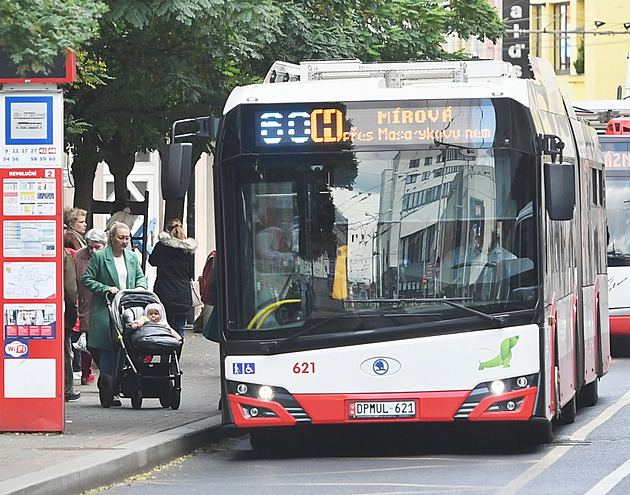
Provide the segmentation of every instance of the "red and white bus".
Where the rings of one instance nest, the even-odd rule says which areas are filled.
[[[217,307],[221,345],[223,422],[250,429],[253,447],[265,447],[279,430],[301,425],[420,422],[515,422],[539,441],[551,441],[553,420],[573,422],[578,404],[593,405],[598,401],[598,381],[610,368],[603,161],[595,132],[576,115],[557,87],[549,64],[532,58],[534,79],[517,78],[510,63],[485,60],[364,64],[359,61],[315,61],[298,64],[276,63],[262,84],[236,88],[227,101],[219,129],[214,166],[219,291]]]
[[[630,340],[630,229],[628,222],[630,207],[630,119],[613,119],[608,123],[606,134],[599,137],[605,164],[606,176],[606,207],[609,233],[607,254],[608,262],[610,328],[613,350],[627,345]]]

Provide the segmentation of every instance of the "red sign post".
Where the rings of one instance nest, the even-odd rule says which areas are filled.
[[[0,240],[2,259],[0,304],[3,316],[0,374],[0,431],[62,431],[64,427],[64,365],[62,167],[64,162],[63,143],[63,96],[54,84],[5,86],[0,93],[0,181],[2,193],[0,216],[3,234]]]

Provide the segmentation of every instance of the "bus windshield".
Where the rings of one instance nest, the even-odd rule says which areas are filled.
[[[534,210],[536,157],[514,149],[470,148],[436,142],[426,149],[380,150],[272,155],[243,155],[224,164],[231,190],[226,195],[226,214],[234,223],[234,235],[225,240],[241,262],[228,271],[229,287],[238,303],[232,306],[231,330],[257,330],[256,335],[302,331],[302,327],[319,326],[322,332],[331,330],[317,322],[341,318],[351,320],[356,327],[366,328],[367,320],[400,316],[411,322],[460,317],[475,314],[492,314],[533,308],[537,298],[537,240]]]

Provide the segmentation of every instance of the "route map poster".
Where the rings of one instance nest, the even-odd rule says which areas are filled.
[[[3,318],[2,333],[2,361],[0,365],[0,431],[63,431],[65,424],[63,292],[63,213],[62,190],[64,156],[63,151],[63,97],[54,84],[47,90],[13,90],[5,88],[0,91],[0,187],[3,195],[0,209],[1,237],[0,302]]]

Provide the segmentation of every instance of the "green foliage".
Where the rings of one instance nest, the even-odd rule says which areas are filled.
[[[275,3],[282,7],[282,19],[275,33],[276,39],[266,50],[267,59],[281,59],[294,62],[305,59],[338,58],[358,58],[364,61],[460,58],[463,54],[446,52],[443,47],[449,34],[456,33],[464,40],[475,36],[482,40],[488,39],[495,41],[504,33],[505,26],[493,8],[484,0],[359,0],[347,2],[333,0],[313,1],[283,0]]]
[[[99,20],[106,10],[105,4],[101,1],[89,0],[6,0],[0,3],[0,38],[3,48],[17,68],[20,74],[31,72],[46,72],[52,67],[54,57],[64,53],[66,48],[74,49],[98,34]]]
[[[191,25],[195,19],[202,17],[204,13],[216,11],[223,2],[222,0],[126,0],[124,1],[115,1],[111,2],[111,8],[112,18],[123,20],[131,26],[139,29],[148,27],[156,19],[160,19],[164,21],[175,21],[187,25]]]
[[[583,74],[584,72],[584,54],[585,56],[584,40],[582,39],[578,48],[578,50],[576,58],[574,62],[574,67],[578,75],[579,74]]]
[[[461,38],[499,39],[505,27],[485,0],[68,0],[14,0],[0,4],[0,36],[13,60],[25,70],[48,65],[61,48],[72,47],[78,50],[78,81],[66,86],[66,137],[74,156],[73,170],[76,186],[75,205],[89,207],[94,172],[99,161],[105,159],[115,177],[117,194],[126,194],[125,180],[132,166],[135,152],[160,149],[169,137],[173,121],[201,115],[219,115],[226,98],[234,86],[259,82],[275,60],[298,62],[303,59],[358,58],[364,61],[451,58],[465,56],[461,53],[447,53],[443,47],[449,34],[458,33]]]

